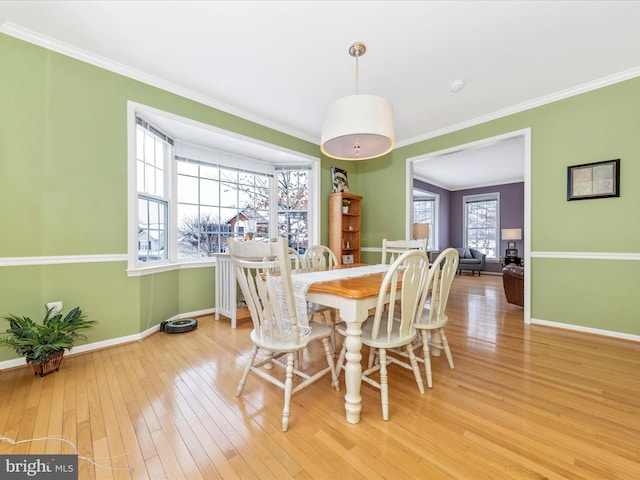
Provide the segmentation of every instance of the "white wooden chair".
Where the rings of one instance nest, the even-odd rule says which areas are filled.
[[[324,245],[315,245],[309,247],[306,251],[303,258],[306,266],[310,268],[317,267],[330,267],[339,265],[338,259],[333,251]]]
[[[425,392],[417,359],[413,351],[413,342],[416,337],[415,321],[423,311],[426,298],[426,284],[429,268],[429,262],[426,253],[418,250],[411,250],[399,256],[386,274],[380,289],[374,315],[366,320],[362,327],[362,343],[378,352],[379,362],[362,372],[362,380],[381,390],[382,417],[388,421],[389,414],[388,378],[387,365],[392,362],[412,370],[421,395]],[[403,348],[410,360],[410,366],[392,356],[387,356],[387,349]],[[344,367],[346,348],[343,344],[338,360],[337,369],[338,373]],[[379,381],[374,380],[370,375],[379,370]],[[339,326],[337,331],[346,336],[346,328]],[[402,284],[398,290],[400,280]]]
[[[231,239],[228,250],[235,269],[236,277],[246,301],[253,323],[253,329],[250,335],[253,345],[248,362],[244,370],[236,391],[237,396],[241,395],[250,371],[284,390],[284,403],[282,421],[282,431],[287,431],[290,419],[291,396],[295,393],[321,378],[327,373],[331,374],[333,387],[339,389],[338,379],[335,369],[330,342],[331,328],[314,322],[309,322],[310,329],[307,335],[300,331],[297,322],[295,303],[291,278],[291,267],[286,239],[282,237],[275,240],[263,243],[257,242],[243,242]],[[305,348],[311,341],[322,341],[327,362],[327,366],[313,374],[307,374],[294,366],[296,353]],[[271,373],[261,368],[272,363],[285,368],[285,378],[282,382]],[[294,375],[303,378],[301,382],[294,386]],[[259,349],[267,358],[257,359]],[[285,363],[278,359],[283,356],[287,356]],[[276,283],[282,283],[281,291],[277,288]]]
[[[428,239],[410,240],[387,240],[386,238],[382,240],[382,253],[381,264],[392,264],[398,256],[409,250],[418,250],[426,253],[427,249]]]
[[[440,253],[430,268],[427,283],[429,298],[427,306],[415,325],[421,337],[423,350],[423,357],[428,388],[432,388],[432,376],[430,356],[430,347],[440,350],[444,350],[450,368],[454,369],[454,364],[444,328],[449,320],[445,311],[452,283],[458,267],[459,257],[458,251],[454,248],[447,248]]]
[[[324,245],[315,245],[309,247],[305,253],[303,259],[305,266],[309,268],[320,267],[330,267],[339,265],[337,257],[333,251]],[[331,342],[332,344],[332,351],[335,355],[336,345],[335,326],[337,321],[336,314],[336,310],[333,308],[309,302],[308,307],[312,319],[319,315],[322,319],[323,323],[330,326],[332,330]],[[329,315],[328,323],[325,313]]]
[[[295,248],[288,247],[289,258],[292,262],[292,266],[294,270],[303,269],[307,268],[303,257]]]

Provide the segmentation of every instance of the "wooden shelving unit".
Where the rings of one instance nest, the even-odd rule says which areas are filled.
[[[363,197],[349,193],[334,193],[329,195],[329,247],[336,255],[340,264],[344,263],[345,256],[352,256],[354,263],[361,263],[361,223],[362,201]],[[343,213],[343,202],[345,199],[349,202],[347,213]]]

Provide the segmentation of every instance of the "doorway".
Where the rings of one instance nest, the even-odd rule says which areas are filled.
[[[449,191],[524,181],[524,251],[525,267],[531,259],[530,211],[531,199],[531,129],[528,128],[453,147],[407,159],[406,172],[408,186],[413,187],[415,179],[419,180]],[[525,268],[525,289],[524,322],[529,325],[531,319],[530,304],[530,268]],[[413,188],[406,188],[406,220],[407,234],[410,234],[413,221]]]

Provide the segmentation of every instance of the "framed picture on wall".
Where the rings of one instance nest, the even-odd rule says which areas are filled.
[[[575,200],[614,197],[620,197],[620,159],[612,160],[572,166],[568,166],[567,181],[567,201]]]
[[[349,192],[348,185],[347,173],[346,171],[336,167],[331,167],[332,182],[333,188],[333,193]]]

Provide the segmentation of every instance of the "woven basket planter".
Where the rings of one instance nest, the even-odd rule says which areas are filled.
[[[59,351],[50,355],[50,361],[45,364],[36,364],[32,365],[34,369],[35,375],[39,375],[42,377],[51,373],[58,370],[62,360],[64,352],[64,350]]]

